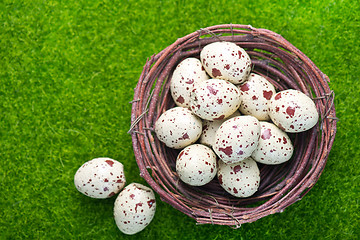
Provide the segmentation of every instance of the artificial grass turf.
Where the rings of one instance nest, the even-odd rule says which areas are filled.
[[[359,201],[360,195],[359,178],[360,174],[358,141],[360,120],[359,53],[359,7],[356,2],[348,1],[218,1],[79,1],[1,1],[0,7],[0,155],[2,162],[0,170],[0,214],[0,239],[116,239],[120,238],[151,239],[356,239],[359,235],[360,216]],[[77,192],[73,184],[73,175],[81,164],[95,157],[106,156],[119,160],[124,164],[127,181],[145,183],[140,176],[132,151],[131,138],[127,133],[129,127],[133,90],[147,58],[163,49],[180,37],[207,26],[230,22],[251,25],[272,30],[280,34],[309,56],[322,71],[331,78],[330,86],[335,92],[335,105],[339,122],[335,143],[324,171],[314,188],[300,201],[287,208],[283,213],[269,216],[235,230],[225,226],[195,225],[194,221],[161,201],[158,196],[157,212],[151,225],[142,232],[133,236],[123,235],[117,228],[112,217],[113,198],[105,200],[90,199]]]

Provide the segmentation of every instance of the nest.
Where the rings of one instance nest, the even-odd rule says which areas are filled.
[[[258,29],[248,25],[225,24],[204,28],[178,39],[172,44],[147,60],[136,87],[132,104],[131,125],[130,129],[135,157],[140,171],[140,176],[144,178],[151,188],[159,194],[161,200],[194,219],[199,224],[206,224],[229,225],[235,228],[239,227],[244,223],[252,222],[271,214],[283,212],[286,207],[302,199],[318,180],[324,168],[335,137],[336,129],[336,120],[334,104],[334,93],[328,86],[329,79],[308,57],[277,33],[264,29]],[[179,62],[188,57],[195,57],[199,58],[200,52],[204,46],[215,41],[226,41],[233,42],[246,50],[252,61],[252,71],[267,78],[275,87],[277,91],[288,89],[298,89],[313,99],[320,115],[318,124],[313,128],[305,132],[289,135],[293,142],[295,149],[291,160],[283,164],[271,166],[259,164],[261,175],[261,182],[258,190],[253,196],[246,198],[237,198],[232,196],[224,191],[216,178],[205,186],[195,187],[187,185],[180,180],[175,170],[175,162],[179,150],[169,149],[156,138],[153,127],[156,121],[161,114],[168,109],[175,106],[169,90],[171,76],[173,71]]]

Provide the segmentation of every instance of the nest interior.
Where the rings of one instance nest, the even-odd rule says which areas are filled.
[[[324,168],[335,137],[336,129],[336,119],[334,104],[334,92],[328,87],[329,78],[303,53],[280,35],[266,29],[258,29],[248,25],[225,24],[204,28],[178,39],[171,45],[148,59],[144,67],[135,90],[132,105],[131,126],[129,132],[132,136],[133,147],[135,156],[141,175],[146,181],[159,195],[162,201],[166,202],[183,213],[195,219],[198,224],[210,224],[227,225],[237,227],[244,223],[255,221],[270,214],[281,212],[287,207],[302,198],[313,186],[320,176]],[[175,161],[179,150],[169,149],[155,137],[153,127],[158,117],[166,110],[175,106],[169,90],[169,85],[172,73],[179,62],[188,57],[195,57],[199,58],[200,52],[204,46],[215,41],[226,41],[233,42],[246,50],[252,61],[252,71],[267,78],[275,87],[277,91],[288,89],[296,89],[303,92],[314,100],[319,114],[319,122],[315,127],[305,132],[289,135],[293,142],[295,150],[291,160],[283,164],[272,166],[259,164],[261,175],[261,181],[259,189],[253,196],[246,198],[236,198],[225,192],[219,184],[217,179],[202,187],[191,187],[180,181],[175,170]]]

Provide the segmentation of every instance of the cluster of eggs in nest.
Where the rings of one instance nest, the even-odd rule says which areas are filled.
[[[158,139],[168,147],[181,150],[176,159],[176,173],[183,182],[192,186],[202,186],[213,180],[216,176],[220,185],[230,194],[236,197],[249,197],[257,191],[260,183],[260,174],[258,163],[272,165],[281,164],[290,160],[293,154],[294,148],[293,144],[287,133],[296,133],[306,131],[315,126],[318,121],[319,115],[312,99],[300,91],[293,89],[289,89],[277,92],[274,86],[264,77],[251,71],[251,59],[244,49],[231,42],[215,42],[205,46],[200,53],[200,58],[191,57],[183,59],[175,68],[170,81],[170,92],[176,106],[167,110],[161,114],[155,123],[154,129]]]

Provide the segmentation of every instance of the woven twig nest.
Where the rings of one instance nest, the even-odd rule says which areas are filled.
[[[324,168],[335,137],[336,129],[336,122],[335,109],[333,104],[334,96],[328,85],[329,78],[320,71],[310,59],[280,35],[265,29],[257,29],[247,25],[226,24],[204,28],[178,39],[172,44],[148,60],[144,67],[134,93],[132,104],[131,126],[130,131],[132,135],[133,147],[140,174],[146,181],[159,195],[161,199],[180,211],[196,220],[198,224],[209,224],[228,225],[238,227],[243,223],[251,222],[271,214],[281,212],[287,207],[302,198],[316,183]],[[252,196],[247,198],[237,198],[232,196],[224,191],[216,178],[205,186],[199,187],[194,187],[187,185],[180,180],[175,170],[175,161],[179,150],[170,149],[158,140],[154,133],[154,125],[159,116],[166,110],[175,106],[169,90],[171,75],[177,64],[187,57],[199,57],[200,52],[204,46],[215,41],[226,41],[233,42],[246,50],[252,61],[252,71],[265,77],[276,87],[277,91],[288,89],[296,89],[302,91],[313,99],[320,115],[318,124],[313,128],[305,132],[289,135],[295,147],[295,151],[291,160],[283,164],[270,166],[259,164],[261,178],[259,190]]]

